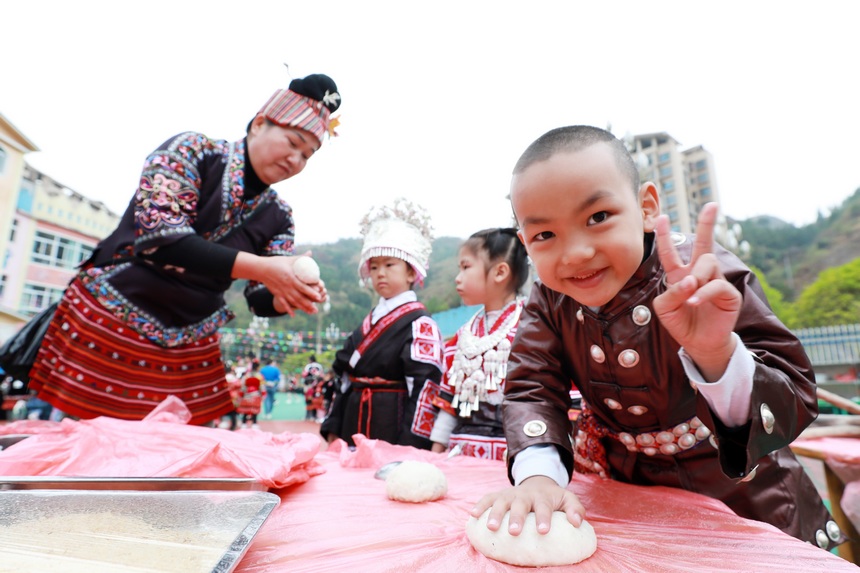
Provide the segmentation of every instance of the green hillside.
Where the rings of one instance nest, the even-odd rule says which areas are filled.
[[[860,258],[860,188],[827,216],[821,215],[815,223],[801,227],[796,227],[772,217],[759,217],[737,222],[741,224],[743,238],[752,247],[745,262],[762,271],[766,283],[775,290],[771,298],[781,297],[780,306],[789,306],[818,279],[823,271],[843,266]],[[356,328],[375,302],[372,290],[359,285],[357,267],[362,241],[356,237],[326,244],[297,246],[296,253],[302,253],[310,249],[319,265],[329,293],[331,304],[329,312],[314,317],[299,313],[295,318],[283,317],[270,320],[271,330],[320,332],[333,322],[344,334]],[[462,238],[442,237],[434,240],[428,278],[424,287],[417,290],[419,298],[433,313],[459,306],[461,302],[454,289],[454,278],[457,272],[457,254]],[[242,296],[243,281],[238,281],[228,295],[228,304],[238,317],[228,325],[233,328],[247,328],[252,317]],[[802,322],[793,326],[805,326]]]

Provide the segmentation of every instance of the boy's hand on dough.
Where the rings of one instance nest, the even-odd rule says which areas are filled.
[[[544,534],[550,530],[552,514],[556,510],[565,512],[570,523],[578,528],[586,514],[584,506],[580,502],[575,494],[564,488],[559,487],[555,481],[545,476],[534,476],[523,481],[520,485],[484,496],[470,512],[473,517],[479,518],[488,508],[492,508],[487,520],[487,527],[494,531],[498,530],[506,513],[510,511],[508,530],[511,535],[519,535],[522,530],[526,515],[531,512],[535,513],[537,532]]]

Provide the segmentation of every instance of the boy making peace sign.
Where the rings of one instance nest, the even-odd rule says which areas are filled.
[[[509,533],[520,534],[527,513],[535,512],[538,532],[547,533],[553,510],[565,511],[571,524],[580,525],[586,509],[567,487],[573,469],[631,483],[675,487],[718,498],[743,517],[767,522],[798,538],[826,549],[845,539],[788,445],[817,417],[816,389],[811,365],[798,340],[773,314],[754,274],[742,261],[712,241],[718,206],[710,203],[700,211],[697,237],[670,233],[668,218],[660,215],[659,194],[653,182],[640,183],[637,169],[623,143],[602,129],[584,125],[555,129],[538,138],[519,159],[512,177],[511,200],[522,240],[540,278],[524,311],[511,353],[503,412],[512,488],[484,496],[471,512],[476,518],[489,508],[488,527],[495,531],[509,510]],[[567,413],[571,383],[582,392],[583,408],[572,445]]]

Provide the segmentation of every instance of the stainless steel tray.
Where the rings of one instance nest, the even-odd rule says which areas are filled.
[[[0,491],[5,490],[111,490],[136,491],[268,491],[267,486],[251,478],[141,478],[82,477],[40,476],[2,476],[0,480]]]
[[[94,491],[38,490],[0,492],[0,569],[33,573],[49,572],[126,573],[145,571],[171,573],[231,573],[247,551],[254,537],[280,501],[277,495],[265,492],[185,491],[152,492],[148,491]]]

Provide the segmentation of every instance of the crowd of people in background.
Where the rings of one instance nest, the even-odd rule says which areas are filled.
[[[286,372],[275,358],[266,358],[262,367],[261,361],[254,353],[225,362],[226,376],[234,409],[221,418],[218,427],[233,430],[244,428],[259,428],[259,420],[272,420],[281,394],[285,404],[299,403],[304,400],[305,420],[319,422],[323,420],[334,393],[334,380],[332,371],[323,367],[312,353],[304,368],[294,373]]]

